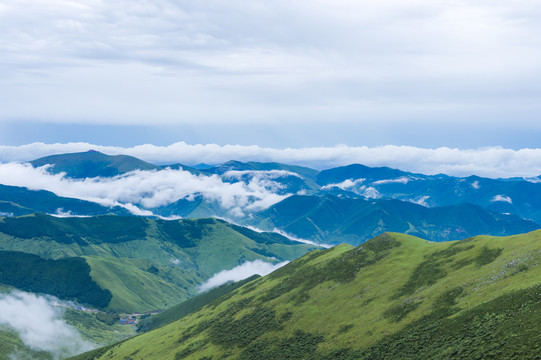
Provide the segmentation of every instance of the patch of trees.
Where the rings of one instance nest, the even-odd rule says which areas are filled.
[[[0,283],[8,285],[25,291],[50,294],[62,299],[71,300],[101,308],[105,308],[110,302],[112,295],[109,290],[102,289],[90,276],[90,267],[84,258],[76,257],[55,260],[45,259],[33,254],[10,251],[0,251]]]

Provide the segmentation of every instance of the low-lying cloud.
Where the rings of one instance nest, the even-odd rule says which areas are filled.
[[[398,177],[400,178],[392,179],[387,179],[375,181],[371,184],[374,185],[379,185],[397,183],[402,184],[406,184],[411,181],[413,180],[415,180],[410,177]]]
[[[229,160],[248,161],[277,162],[302,165],[322,169],[358,163],[370,166],[387,166],[403,170],[427,174],[436,174],[440,173],[456,176],[478,175],[491,178],[520,176],[529,177],[541,175],[541,149],[524,149],[516,150],[497,147],[474,149],[462,149],[442,147],[434,149],[392,145],[372,147],[362,146],[356,147],[341,145],[330,147],[291,148],[279,149],[254,146],[203,144],[190,145],[183,142],[178,142],[168,146],[159,146],[148,144],[126,148],[122,147],[102,146],[84,143],[50,144],[36,143],[20,146],[0,146],[0,162],[28,161],[44,156],[61,153],[86,151],[91,148],[111,155],[126,154],[157,164],[183,163],[189,165],[201,163],[213,164],[222,163]]]
[[[506,202],[510,204],[512,204],[512,200],[509,196],[501,195],[495,195],[491,200],[491,202]]]
[[[193,198],[193,194],[199,194],[208,200],[218,202],[223,209],[230,210],[232,216],[243,216],[245,211],[257,211],[268,207],[284,199],[287,195],[278,195],[273,192],[272,180],[267,179],[263,176],[252,177],[248,182],[225,182],[217,175],[195,175],[187,171],[168,169],[157,171],[135,171],[125,174],[108,178],[71,179],[62,174],[51,174],[47,167],[33,168],[30,164],[9,163],[0,165],[0,184],[20,186],[35,190],[46,190],[51,191],[60,196],[81,199],[98,203],[107,206],[123,206],[136,215],[152,215],[147,209],[156,208],[170,204],[182,198]]]
[[[326,185],[321,188],[323,190],[327,190],[332,189],[334,186],[343,190],[348,190],[364,182],[366,179],[362,178],[360,179],[353,180],[351,179],[347,179],[340,183],[335,183]]]
[[[54,298],[39,296],[33,294],[17,291],[7,294],[0,294],[0,324],[8,327],[16,331],[24,344],[31,349],[38,351],[45,351],[51,353],[55,359],[60,359],[75,355],[93,349],[96,345],[84,340],[74,327],[70,326],[61,318],[62,314],[58,307],[53,306]]]
[[[289,263],[289,261],[287,261],[276,264],[269,263],[261,260],[257,260],[250,262],[246,262],[229,270],[222,270],[214,275],[199,287],[200,291],[203,292],[231,281],[239,281],[256,274],[263,276],[268,274],[281,267]]]

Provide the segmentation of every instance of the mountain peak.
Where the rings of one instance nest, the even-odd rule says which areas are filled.
[[[117,175],[136,170],[151,170],[158,169],[159,167],[134,157],[126,155],[108,155],[92,149],[85,152],[60,154],[44,157],[31,161],[32,166],[37,167],[47,165],[52,165],[51,172],[57,174],[64,171],[69,178],[81,178],[108,177]]]

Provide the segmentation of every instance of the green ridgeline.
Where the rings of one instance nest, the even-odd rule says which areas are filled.
[[[264,277],[249,283],[198,311],[172,323],[117,344],[78,356],[73,359],[398,359],[505,359],[538,359],[541,348],[541,230],[525,234],[507,237],[481,236],[457,242],[435,243],[402,234],[386,233],[357,247],[341,245],[331,249],[312,252]]]
[[[200,284],[219,271],[232,268],[246,261],[262,260],[275,263],[295,259],[316,247],[296,242],[275,234],[262,234],[215,219],[206,219],[167,221],[140,217],[104,216],[85,218],[58,218],[41,214],[12,218],[0,218],[0,251],[15,251],[26,254],[19,254],[16,261],[5,263],[14,269],[24,263],[28,271],[31,260],[40,265],[30,272],[35,275],[30,281],[21,277],[12,280],[11,285],[25,284],[21,288],[30,291],[48,293],[67,299],[77,300],[85,304],[118,312],[144,312],[168,308],[196,294]],[[95,287],[90,293],[82,294],[77,293],[78,288],[67,291],[59,284],[71,285],[84,282]],[[55,283],[53,276],[58,267],[51,266],[53,260],[67,270],[58,279],[59,285]],[[111,294],[110,301],[103,302],[105,295],[92,300],[100,290]],[[40,271],[46,275],[41,282],[39,275]],[[29,254],[33,254],[41,258],[32,258]],[[90,267],[90,280],[86,266]],[[11,270],[3,269],[7,275]],[[68,271],[77,267],[77,271]]]

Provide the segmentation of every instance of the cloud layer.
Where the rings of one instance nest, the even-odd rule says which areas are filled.
[[[204,176],[194,175],[186,171],[167,169],[159,171],[134,171],[126,174],[108,178],[88,178],[83,180],[66,178],[63,174],[51,174],[47,167],[33,168],[30,164],[8,163],[0,165],[0,183],[6,185],[21,186],[36,190],[42,189],[51,191],[60,196],[76,198],[96,202],[106,206],[122,205],[137,215],[149,215],[153,213],[137,208],[142,207],[148,209],[165,206],[183,198],[193,198],[194,194],[199,194],[209,201],[215,201],[223,208],[230,211],[233,216],[242,216],[245,210],[254,211],[266,208],[284,199],[287,195],[278,195],[273,192],[277,186],[273,186],[272,179],[276,179],[277,174],[272,174],[271,179],[267,179],[262,173],[246,182],[224,182],[218,175]]]
[[[539,37],[541,5],[532,0],[509,3],[496,0],[467,2],[418,0],[414,1],[389,0],[361,2],[347,0],[287,1],[212,1],[198,2],[163,0],[114,1],[23,0],[2,2],[0,6],[0,76],[0,121],[18,121],[22,119],[57,122],[117,124],[240,123],[247,124],[277,122],[280,126],[295,121],[312,125],[318,122],[360,122],[370,130],[370,124],[379,123],[391,132],[404,123],[403,130],[416,123],[462,124],[466,137],[472,121],[495,127],[535,126],[539,110],[541,41]]]
[[[148,144],[131,147],[102,146],[85,143],[50,144],[36,143],[20,146],[0,146],[0,162],[29,161],[43,156],[62,153],[86,151],[90,149],[95,149],[111,155],[122,154],[131,155],[156,164],[184,163],[188,165],[201,163],[216,164],[230,160],[267,162],[271,161],[309,166],[320,169],[358,163],[370,166],[387,166],[403,170],[428,174],[442,173],[457,176],[476,175],[495,178],[504,177],[525,176],[529,177],[541,175],[541,148],[516,150],[497,147],[473,149],[462,149],[441,147],[433,149],[391,145],[375,147],[360,146],[356,147],[342,145],[331,147],[290,148],[280,149],[255,146],[200,144],[193,145],[181,142],[167,146],[159,146]]]
[[[251,262],[246,262],[230,270],[223,270],[217,273],[199,287],[200,291],[206,291],[214,287],[216,287],[231,281],[239,281],[247,278],[255,274],[264,276],[285,265],[290,262],[287,261],[276,264],[269,263],[261,260],[256,260]]]
[[[54,298],[48,298],[18,291],[15,291],[9,294],[0,294],[0,325],[6,325],[16,331],[24,344],[34,350],[41,351],[45,351],[51,353],[55,359],[60,359],[75,355],[93,349],[96,345],[82,339],[77,330],[61,319],[61,314],[60,310],[52,305]]]

